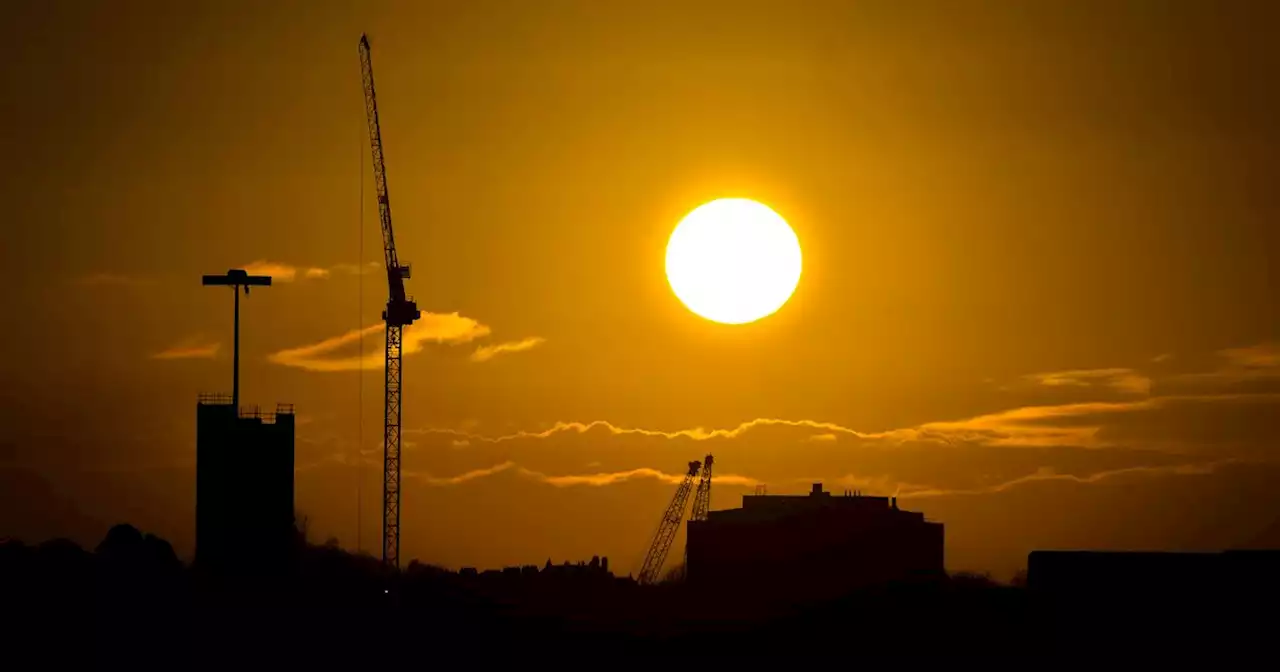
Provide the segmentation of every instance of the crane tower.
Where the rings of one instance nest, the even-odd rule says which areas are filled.
[[[382,315],[385,325],[385,385],[383,505],[383,563],[396,568],[399,563],[401,409],[401,349],[403,329],[422,316],[416,304],[405,292],[404,280],[410,277],[410,267],[399,263],[394,239],[369,43],[366,35],[362,35],[359,45],[367,122],[372,152],[372,158],[389,293],[386,308]]]
[[[639,584],[652,584],[657,582],[668,552],[675,538],[688,503],[689,496],[693,488],[693,481],[698,475],[702,463],[692,460],[688,465],[688,470],[660,521],[659,528],[653,539],[638,578]]]

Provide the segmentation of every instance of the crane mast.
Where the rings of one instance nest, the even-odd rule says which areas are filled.
[[[679,527],[688,503],[688,499],[693,487],[693,480],[698,474],[701,464],[697,461],[688,462],[688,471],[677,490],[662,518],[657,532],[653,539],[638,578],[639,584],[652,584],[657,582],[660,577],[660,572]]]
[[[394,239],[369,43],[366,35],[362,35],[359,45],[367,121],[372,153],[372,158],[388,285],[388,299],[383,316],[386,338],[384,399],[383,562],[397,568],[399,557],[400,491],[402,344],[403,327],[410,325],[421,316],[415,302],[406,296],[404,280],[410,277],[410,267],[399,263]]]

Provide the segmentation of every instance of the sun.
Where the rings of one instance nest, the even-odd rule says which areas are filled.
[[[802,257],[798,238],[786,221],[769,207],[750,199],[724,198],[703,204],[685,216],[671,234],[666,251],[666,274],[673,292],[693,312],[709,320],[726,324],[746,324],[773,314],[789,300],[797,286],[801,275]]]

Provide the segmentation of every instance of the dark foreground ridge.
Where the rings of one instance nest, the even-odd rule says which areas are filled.
[[[168,542],[120,524],[91,552],[61,539],[33,546],[10,540],[0,545],[0,592],[12,653],[25,661],[24,650],[48,659],[136,649],[182,666],[230,656],[331,664],[345,655],[370,664],[390,647],[396,660],[418,664],[516,659],[527,664],[671,662],[700,658],[727,664],[768,660],[852,662],[982,660],[1045,662],[1099,656],[1137,656],[1146,661],[1211,656],[1217,661],[1269,654],[1276,590],[1277,554],[1259,551],[1233,567],[1253,567],[1217,584],[1192,579],[1191,563],[1167,554],[1152,565],[1135,556],[1119,562],[1136,584],[1111,585],[1104,561],[1090,555],[1085,585],[1063,580],[1063,569],[1076,561],[1064,554],[1031,558],[1031,585],[1000,585],[978,576],[956,575],[876,587],[797,603],[745,586],[704,588],[675,579],[650,587],[610,574],[604,562],[451,572],[413,562],[401,572],[387,572],[377,560],[326,546],[300,544],[290,572],[268,578],[215,579],[180,563]]]

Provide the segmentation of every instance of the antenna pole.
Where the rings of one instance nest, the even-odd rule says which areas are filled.
[[[240,303],[240,297],[239,286],[233,284],[234,303],[233,368],[233,380],[232,401],[234,412],[239,414],[239,359]]]
[[[250,286],[271,286],[271,276],[252,276],[242,269],[231,269],[224,275],[204,275],[201,282],[205,286],[232,286],[234,297],[233,347],[233,379],[232,404],[235,413],[239,414],[239,342],[240,320],[240,290],[243,286],[246,295]]]

